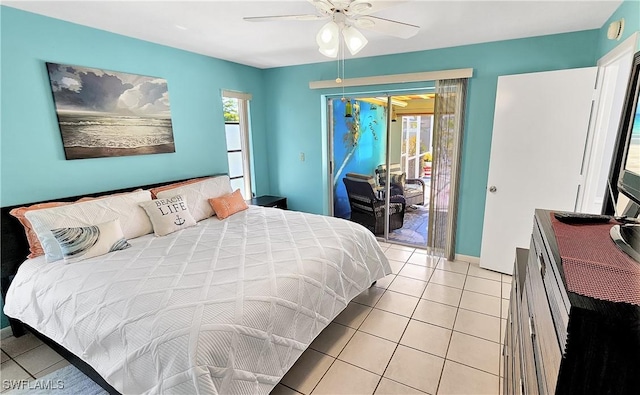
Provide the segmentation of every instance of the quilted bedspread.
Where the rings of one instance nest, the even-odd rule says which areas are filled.
[[[253,206],[222,221],[215,217],[199,222],[197,226],[162,237],[148,235],[130,240],[131,248],[67,265],[61,261],[47,264],[43,257],[29,260],[21,266],[6,298],[5,313],[26,323],[86,361],[116,389],[125,394],[152,393],[175,394],[267,394],[320,332],[345,308],[348,302],[378,279],[391,272],[388,262],[373,235],[360,225],[340,219],[291,211]]]

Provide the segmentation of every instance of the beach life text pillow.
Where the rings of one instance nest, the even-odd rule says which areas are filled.
[[[153,226],[153,229],[156,236],[163,236],[188,227],[196,225],[196,222],[189,210],[186,199],[181,194],[166,198],[161,198],[150,201],[140,203],[140,205],[146,212]]]
[[[225,175],[204,179],[197,182],[181,185],[177,187],[159,192],[156,195],[158,199],[165,199],[177,195],[181,195],[186,199],[189,210],[196,221],[201,221],[216,214],[208,201],[211,198],[219,197],[233,192],[230,183],[230,178]]]

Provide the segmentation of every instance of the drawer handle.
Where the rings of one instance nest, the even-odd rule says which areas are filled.
[[[535,336],[535,326],[533,321],[533,317],[531,315],[529,318],[529,332],[533,341],[534,338]]]
[[[541,276],[544,278],[546,270],[546,263],[544,259],[543,253],[541,252],[538,256],[538,264]]]
[[[519,382],[519,391],[520,395],[523,395],[524,393],[524,383],[522,379],[520,379]]]

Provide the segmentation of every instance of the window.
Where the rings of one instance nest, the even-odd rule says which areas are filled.
[[[402,170],[407,173],[407,178],[420,178],[430,175],[430,168],[432,145],[433,115],[406,115],[402,117],[402,135],[401,164]]]
[[[249,101],[252,96],[244,93],[224,91],[222,99],[225,124],[225,132],[226,138],[229,175],[231,182],[231,186],[233,190],[239,189],[246,200],[252,197],[250,156],[249,147],[249,118],[248,113]]]

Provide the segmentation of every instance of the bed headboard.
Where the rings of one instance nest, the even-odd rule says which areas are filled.
[[[30,202],[18,205],[0,208],[1,225],[0,236],[0,245],[1,275],[3,284],[11,276],[17,272],[18,268],[26,259],[29,252],[29,248],[24,229],[18,220],[8,213],[14,208],[30,205],[43,202]],[[180,180],[167,181],[160,183],[132,187],[109,191],[104,191],[62,198],[56,198],[48,201],[75,201],[83,197],[94,197],[107,194],[132,191],[138,188],[147,189],[176,182],[185,181],[185,178]],[[190,178],[207,177],[205,176],[195,176]],[[224,174],[215,174],[215,176]]]

